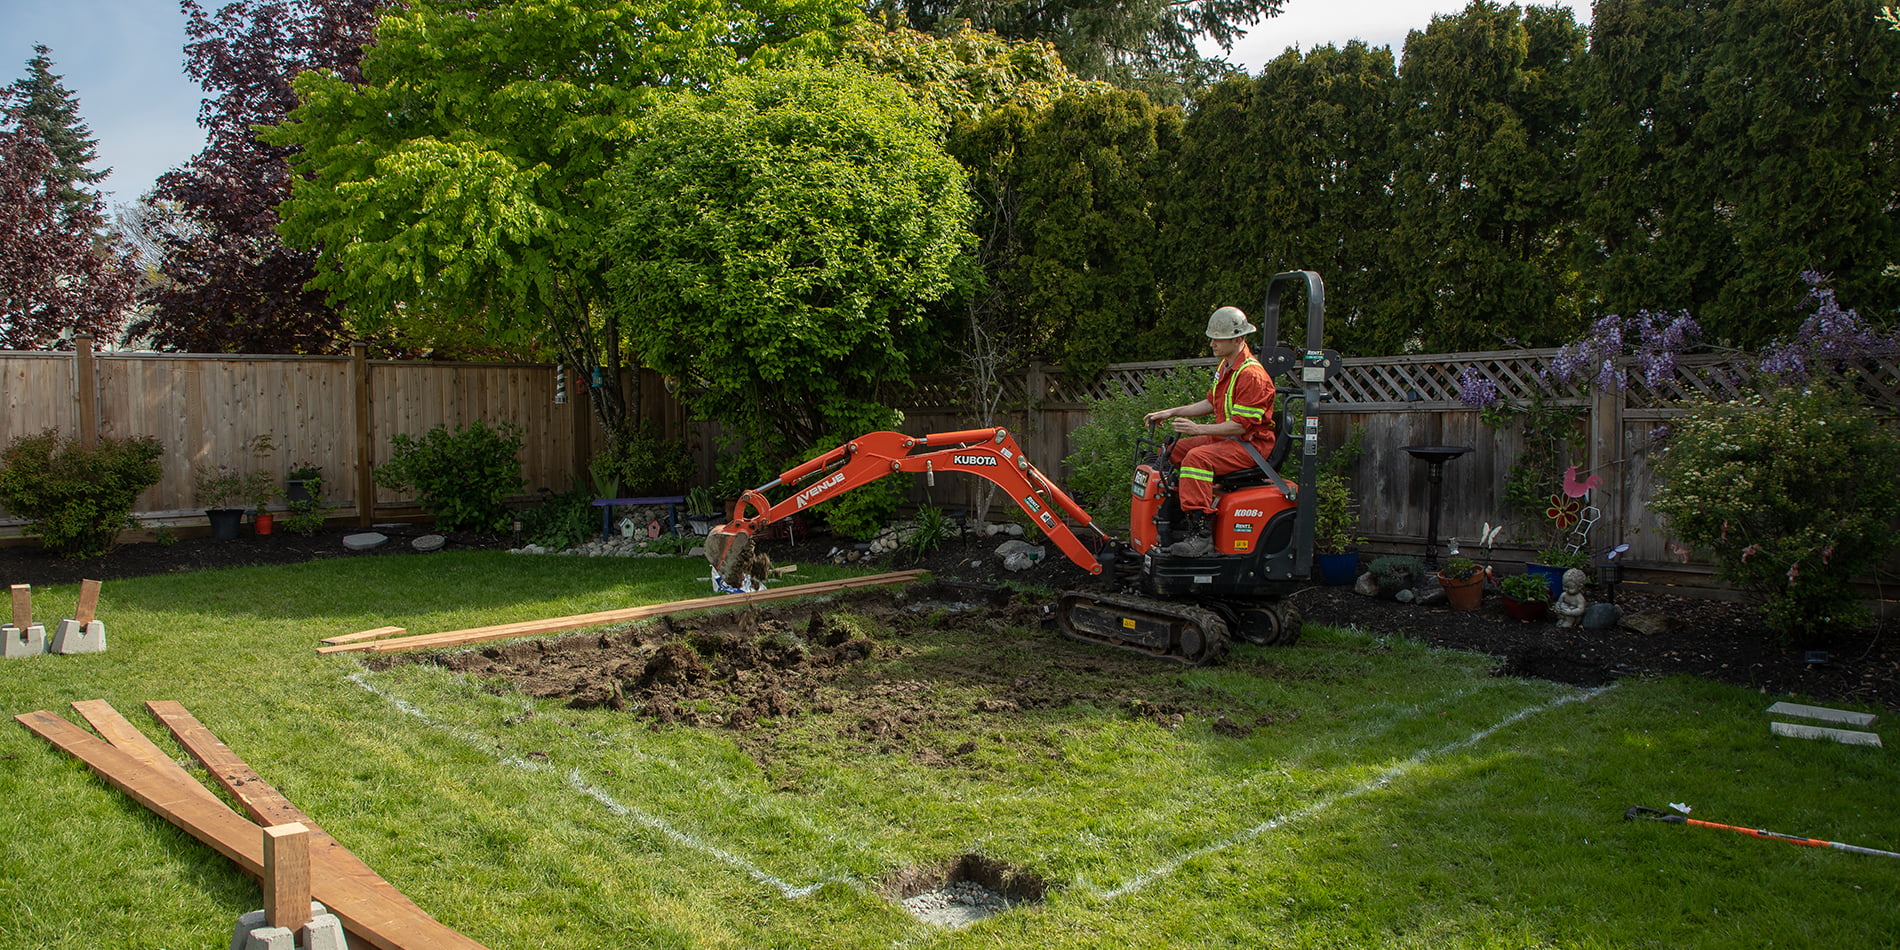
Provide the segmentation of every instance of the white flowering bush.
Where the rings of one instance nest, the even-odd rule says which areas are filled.
[[[1675,424],[1657,468],[1661,484],[1649,507],[1665,515],[1674,536],[1713,558],[1721,578],[1759,597],[1768,627],[1793,640],[1829,630],[1866,625],[1868,618],[1850,583],[1878,565],[1895,547],[1894,519],[1900,515],[1900,442],[1865,408],[1832,388],[1783,389],[1726,403],[1701,402]]]

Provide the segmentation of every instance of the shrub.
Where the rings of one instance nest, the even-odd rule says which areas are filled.
[[[1762,603],[1767,625],[1787,638],[1807,636],[1827,629],[1865,625],[1867,618],[1850,581],[1878,565],[1895,546],[1892,521],[1900,512],[1900,443],[1865,409],[1835,389],[1819,387],[1806,390],[1784,389],[1727,403],[1699,402],[1676,424],[1656,469],[1661,485],[1649,505],[1667,517],[1670,530],[1681,540],[1712,555],[1721,578],[1750,592]]]
[[[600,497],[642,497],[676,494],[695,473],[695,466],[683,441],[664,439],[650,426],[642,422],[628,425],[590,461],[589,468],[597,489],[605,494]]]
[[[1361,539],[1356,533],[1357,519],[1357,507],[1349,479],[1341,475],[1328,471],[1318,476],[1315,527],[1315,552],[1323,554],[1341,554],[1358,544]]]
[[[15,439],[0,457],[0,501],[11,513],[32,522],[31,531],[41,537],[43,545],[60,556],[69,558],[98,556],[111,549],[120,531],[137,525],[130,515],[138,494],[159,481],[161,445],[155,438],[102,439],[90,449],[60,436],[56,429]]]
[[[1389,555],[1372,560],[1367,569],[1375,578],[1382,590],[1389,593],[1418,585],[1425,577],[1425,569],[1421,559],[1408,555]]]
[[[1198,401],[1206,396],[1210,374],[1197,371],[1173,371],[1149,378],[1147,389],[1139,393],[1120,393],[1089,400],[1087,421],[1070,432],[1072,454],[1065,460],[1071,471],[1067,486],[1072,497],[1093,516],[1112,524],[1125,523],[1128,515],[1134,465],[1139,461],[1136,442],[1149,431],[1141,419],[1148,412]],[[1158,440],[1170,432],[1165,425],[1155,430]]]
[[[322,480],[320,476],[307,473],[297,480],[304,482],[306,497],[289,501],[286,514],[282,518],[281,525],[286,531],[305,536],[315,535],[327,521],[328,511],[322,500]]]
[[[480,420],[453,432],[439,424],[418,440],[402,434],[392,437],[393,455],[389,462],[373,471],[376,484],[396,491],[416,491],[420,505],[435,516],[438,529],[448,530],[500,531],[514,520],[506,501],[522,490],[518,453],[523,444],[518,427],[508,422],[492,429]]]
[[[569,492],[549,495],[539,504],[520,513],[523,535],[530,542],[552,550],[567,550],[593,537],[600,531],[601,510],[591,504],[592,495],[582,490],[577,489]]]

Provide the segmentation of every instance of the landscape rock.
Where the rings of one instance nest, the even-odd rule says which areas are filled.
[[[346,550],[357,552],[370,550],[380,546],[388,541],[388,536],[375,532],[362,532],[345,536],[341,541]]]
[[[1375,576],[1368,572],[1359,576],[1353,586],[1354,593],[1367,597],[1378,597],[1381,593],[1381,588]]]
[[[1614,629],[1620,620],[1621,610],[1613,604],[1607,603],[1594,603],[1587,606],[1581,619],[1581,624],[1585,629],[1598,630]]]
[[[427,553],[439,550],[445,545],[446,539],[438,534],[430,534],[418,537],[411,542],[411,546],[418,552]]]

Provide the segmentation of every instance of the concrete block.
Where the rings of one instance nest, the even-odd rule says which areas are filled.
[[[46,652],[45,632],[42,624],[31,624],[23,629],[12,624],[0,625],[0,638],[4,641],[0,648],[0,656],[7,659],[41,655]]]
[[[83,624],[74,619],[64,619],[59,623],[51,644],[51,652],[58,654],[100,653],[106,650],[105,629],[102,621],[94,620]]]
[[[1845,725],[1868,726],[1875,722],[1877,716],[1873,714],[1799,704],[1782,701],[1776,703],[1766,710],[1770,715],[1785,715],[1840,723]]]
[[[388,541],[388,536],[373,531],[357,533],[345,536],[342,540],[343,545],[348,551],[357,552],[370,550],[380,546]]]
[[[1876,733],[1777,722],[1771,722],[1771,732],[1778,736],[1809,739],[1825,739],[1844,744],[1863,745],[1877,747],[1883,747],[1881,737]]]
[[[318,901],[311,901],[311,919],[304,929],[306,940],[305,944],[297,944],[292,933],[284,928],[267,926],[265,912],[261,909],[245,913],[239,917],[234,927],[230,950],[347,950],[345,932],[340,920]]]

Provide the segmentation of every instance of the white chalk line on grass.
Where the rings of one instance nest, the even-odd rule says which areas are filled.
[[[702,853],[742,872],[756,881],[778,891],[786,899],[801,899],[819,890],[826,881],[803,885],[794,885],[769,873],[750,860],[680,830],[662,819],[619,802],[604,790],[587,781],[578,769],[572,769],[563,777],[570,787],[594,799],[614,815],[629,819],[666,837],[680,846]],[[543,775],[551,771],[538,763],[511,755],[494,748],[487,738],[436,720],[418,707],[404,699],[369,683],[363,672],[350,675],[351,680],[367,691],[391,703],[396,709],[472,747],[489,754],[503,764]],[[838,881],[856,888],[856,882]]]
[[[1279,815],[1215,842],[1181,854],[1143,872],[1122,885],[1106,890],[1077,882],[1100,898],[1113,899],[1132,893],[1174,873],[1190,861],[1225,850],[1324,811],[1339,803],[1362,796],[1385,786],[1431,758],[1471,746],[1510,726],[1531,716],[1575,702],[1586,701],[1615,688],[1615,683],[1603,687],[1565,695],[1543,704],[1524,708],[1487,727],[1458,740],[1436,748],[1423,750],[1389,768],[1376,777],[1358,786],[1318,800],[1294,812]]]

